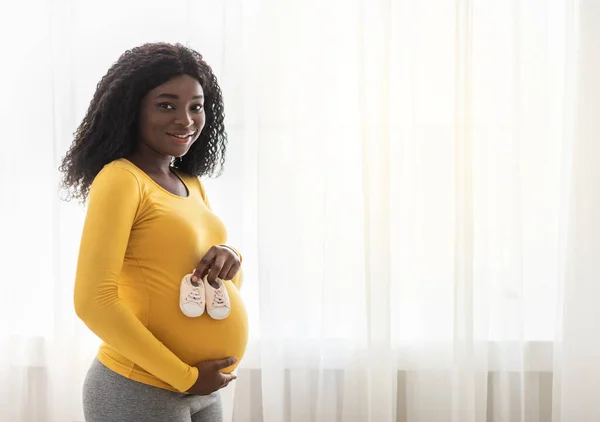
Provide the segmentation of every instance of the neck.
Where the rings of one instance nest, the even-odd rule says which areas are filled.
[[[161,154],[151,149],[141,142],[140,143],[134,152],[130,155],[127,158],[137,166],[148,173],[158,173],[169,174],[172,158],[173,157]]]

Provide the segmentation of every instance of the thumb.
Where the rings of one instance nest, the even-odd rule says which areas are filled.
[[[190,279],[193,283],[197,283],[198,281],[202,279],[202,277],[201,273],[198,269],[194,269],[191,274],[191,278]]]
[[[237,362],[237,358],[235,357],[228,357],[228,358],[217,360],[214,361],[214,365],[216,369],[224,369],[235,364]]]
[[[226,386],[232,381],[238,378],[237,377],[235,374],[221,374],[222,381],[224,385],[225,386]]]
[[[191,279],[193,283],[203,278],[207,275],[210,268],[216,255],[215,249],[211,248],[201,260],[194,271]]]

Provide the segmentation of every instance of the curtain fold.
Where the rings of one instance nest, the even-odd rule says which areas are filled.
[[[560,340],[555,367],[559,370],[555,385],[554,399],[556,406],[553,415],[553,422],[576,420],[584,422],[596,420],[600,412],[600,406],[593,393],[599,388],[600,366],[597,362],[600,355],[600,343],[596,334],[599,328],[599,311],[595,300],[599,295],[600,266],[598,260],[600,225],[597,220],[600,213],[600,171],[596,163],[600,153],[598,112],[600,108],[600,83],[598,79],[600,68],[600,56],[596,41],[600,33],[595,23],[600,17],[600,5],[593,1],[581,0],[575,10],[578,19],[577,44],[578,48],[572,59],[576,64],[573,83],[574,93],[572,160],[567,220],[566,262],[563,289]]]

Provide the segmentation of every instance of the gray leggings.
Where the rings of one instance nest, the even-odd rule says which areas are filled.
[[[86,422],[131,422],[135,421],[152,422],[223,422],[220,394],[216,392],[208,396],[197,396],[178,393],[166,390],[134,381],[112,371],[95,359],[87,373],[83,388],[83,407]]]

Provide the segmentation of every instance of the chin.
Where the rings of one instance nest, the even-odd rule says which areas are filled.
[[[173,148],[165,154],[172,156],[176,158],[180,158],[187,154],[189,150],[191,145],[190,145],[183,148]]]

